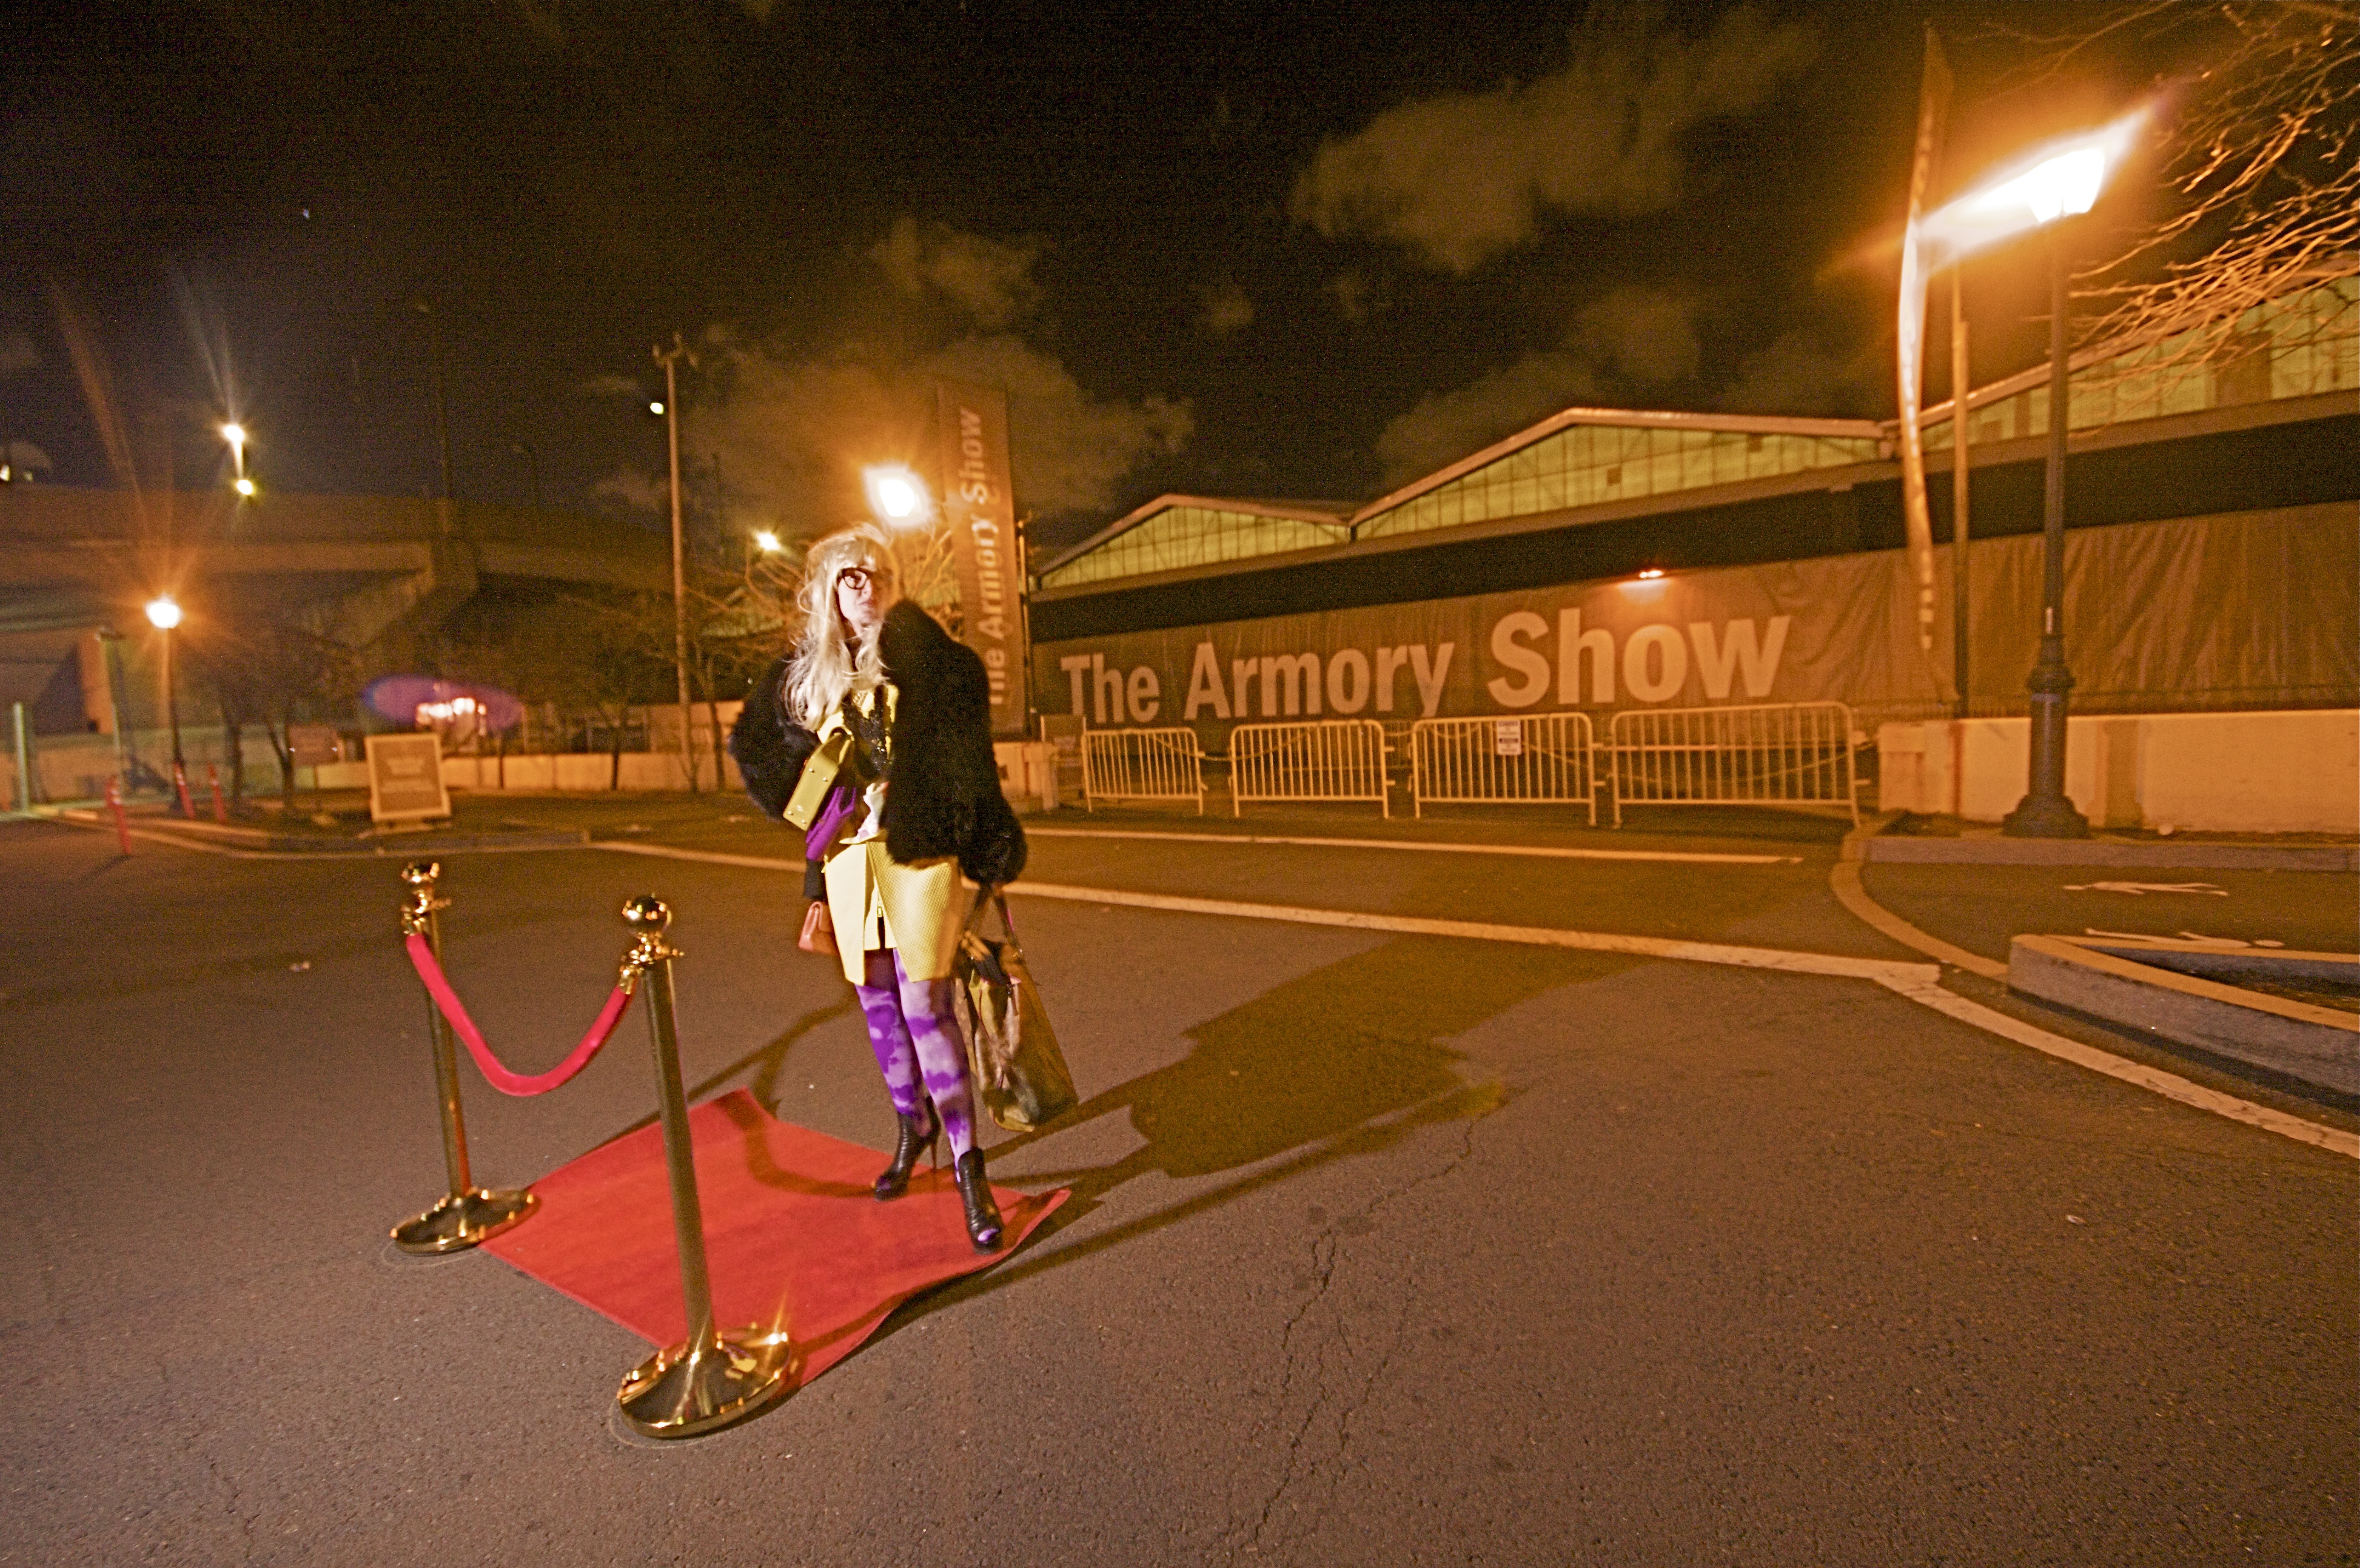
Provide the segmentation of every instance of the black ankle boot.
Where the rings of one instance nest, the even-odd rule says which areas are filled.
[[[903,1195],[917,1156],[927,1147],[939,1130],[930,1108],[923,1107],[918,1114],[897,1114],[900,1126],[892,1161],[874,1181],[874,1193],[879,1201],[890,1201]]]
[[[998,1249],[1002,1233],[1002,1220],[986,1177],[983,1154],[979,1149],[972,1149],[955,1162],[954,1176],[964,1206],[966,1225],[972,1244],[978,1252],[990,1252]]]

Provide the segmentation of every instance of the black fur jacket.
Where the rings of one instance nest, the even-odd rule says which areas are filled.
[[[1028,853],[1022,828],[1000,791],[989,730],[989,688],[981,659],[915,604],[904,600],[889,608],[880,636],[885,670],[897,690],[884,824],[888,854],[904,865],[955,854],[967,876],[979,884],[1005,884],[1020,875]],[[756,682],[728,738],[751,800],[770,817],[779,818],[817,743],[815,735],[794,722],[786,712],[783,690],[789,660],[781,657]]]

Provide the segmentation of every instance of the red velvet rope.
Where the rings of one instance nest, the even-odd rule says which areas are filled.
[[[488,1083],[502,1093],[518,1097],[539,1095],[559,1087],[575,1076],[605,1045],[629,1005],[630,994],[617,985],[580,1044],[555,1069],[530,1077],[509,1072],[494,1055],[446,978],[424,935],[414,933],[405,939],[409,955],[428,991],[467,1049]]]

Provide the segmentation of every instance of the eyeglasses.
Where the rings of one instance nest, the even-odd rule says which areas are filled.
[[[875,586],[878,581],[877,573],[865,567],[855,566],[847,568],[838,573],[836,582],[839,586],[850,585],[857,592]]]

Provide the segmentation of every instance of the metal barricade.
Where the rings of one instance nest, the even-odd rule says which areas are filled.
[[[1844,703],[1819,702],[1757,706],[1648,711],[1633,709],[1614,714],[1610,728],[1615,825],[1620,826],[1624,804],[1832,806],[1844,810],[1858,823],[1852,713]]]
[[[1195,731],[1184,725],[1153,729],[1087,730],[1080,736],[1085,808],[1094,811],[1097,800],[1194,801],[1201,817],[1205,810],[1204,757]]]
[[[1589,716],[1577,711],[1521,717],[1420,719],[1410,727],[1409,740],[1411,789],[1416,815],[1426,803],[1585,803],[1591,826],[1596,822],[1597,788],[1593,731]]]
[[[1229,733],[1229,755],[1233,816],[1240,815],[1244,801],[1375,801],[1390,816],[1387,752],[1382,726],[1375,720],[1337,720],[1317,722],[1240,724]]]

